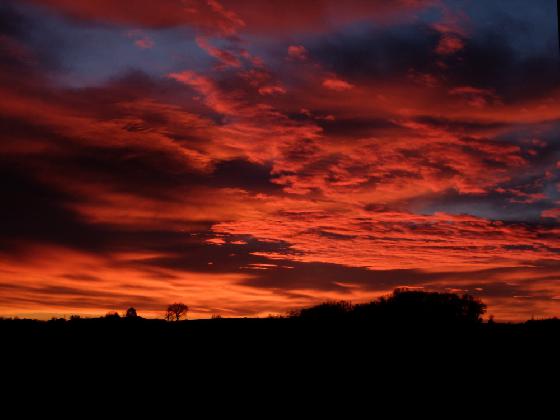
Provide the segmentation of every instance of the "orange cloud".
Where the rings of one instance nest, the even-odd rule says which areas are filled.
[[[323,262],[374,269],[395,269],[418,268],[431,271],[467,270],[517,266],[522,267],[532,262],[547,259],[556,261],[560,259],[555,251],[556,235],[560,232],[558,228],[548,228],[536,231],[522,224],[509,224],[468,216],[458,216],[443,214],[424,216],[400,212],[378,211],[370,212],[357,208],[338,206],[334,209],[327,203],[317,204],[305,211],[295,210],[299,207],[295,202],[293,210],[287,208],[287,202],[282,202],[282,211],[259,215],[256,219],[219,223],[212,228],[218,233],[237,235],[251,235],[257,238],[289,243],[294,252],[289,254],[265,253],[269,257],[308,262]]]

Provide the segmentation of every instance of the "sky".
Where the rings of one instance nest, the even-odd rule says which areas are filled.
[[[47,317],[74,314],[93,316],[134,307],[145,317],[160,317],[168,304],[179,301],[190,305],[190,318],[264,316],[335,299],[365,302],[401,287],[476,295],[488,304],[488,313],[503,321],[560,316],[560,67],[555,0],[297,0],[0,0],[0,316]]]

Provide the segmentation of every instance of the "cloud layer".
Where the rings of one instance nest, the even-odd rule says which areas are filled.
[[[459,1],[314,1],[306,2],[190,1],[136,2],[132,9],[126,2],[99,1],[31,0],[0,5],[0,168],[2,200],[0,234],[0,314],[44,316],[66,313],[99,314],[133,305],[146,315],[157,315],[168,302],[183,300],[193,308],[193,316],[267,315],[332,297],[362,301],[405,285],[438,290],[468,291],[488,301],[492,313],[504,319],[559,315],[560,294],[560,89],[558,78],[553,4],[541,7],[520,2],[516,10],[499,0],[466,7]]]

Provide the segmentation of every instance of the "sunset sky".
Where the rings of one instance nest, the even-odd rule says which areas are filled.
[[[0,316],[48,317],[75,314],[93,316],[134,306],[142,316],[160,316],[168,303],[179,301],[189,304],[191,318],[222,316],[265,316],[332,299],[364,302],[402,286],[472,294],[482,298],[499,321],[560,315],[560,69],[555,0],[0,0]]]

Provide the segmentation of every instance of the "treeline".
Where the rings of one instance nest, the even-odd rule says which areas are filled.
[[[424,292],[407,289],[396,289],[392,295],[381,297],[369,303],[355,305],[347,301],[336,301],[326,302],[315,306],[290,312],[292,318],[307,320],[344,320],[375,321],[397,323],[469,323],[474,324],[482,322],[482,316],[486,311],[486,306],[481,300],[466,294],[461,296],[451,293]]]

